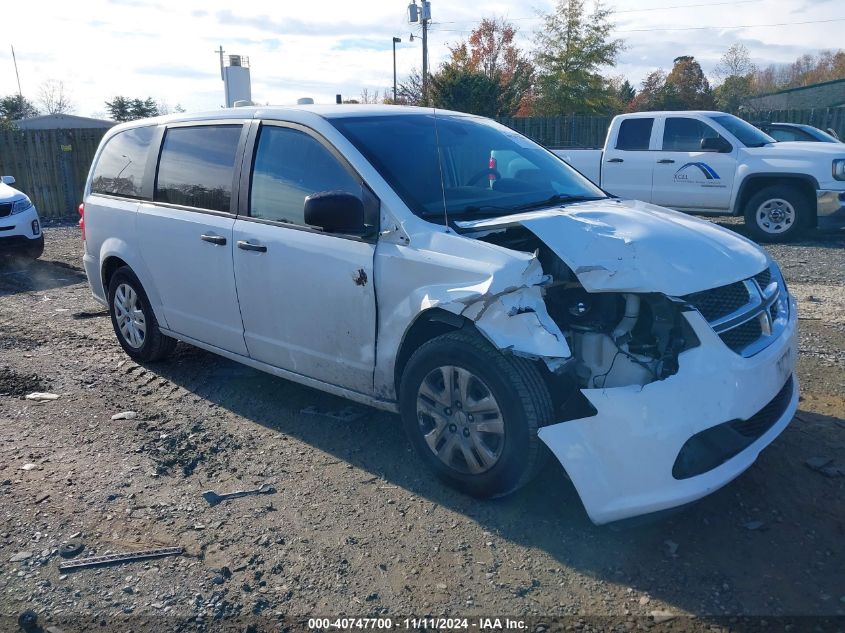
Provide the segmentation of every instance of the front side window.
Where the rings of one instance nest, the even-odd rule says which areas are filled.
[[[649,149],[650,141],[654,120],[653,118],[630,118],[622,121],[619,129],[616,146],[616,150],[631,151],[645,151]]]
[[[158,167],[154,200],[203,209],[226,212],[230,211],[235,162],[242,125],[208,125],[192,127],[177,127],[168,129],[165,135]]]
[[[142,197],[143,179],[148,153],[154,132],[155,126],[147,126],[130,129],[117,133],[108,141],[101,154],[93,173],[91,192],[96,193],[114,195],[131,198],[138,198]]]
[[[701,152],[701,141],[706,138],[718,138],[719,134],[710,126],[696,119],[678,117],[678,118],[666,118],[663,139],[663,151],[690,152]]]
[[[304,226],[304,199],[312,194],[331,191],[350,193],[360,198],[363,194],[360,182],[350,174],[323,144],[309,134],[292,128],[265,126],[261,130],[256,148],[250,195],[250,216],[258,218]]]
[[[605,194],[552,153],[516,132],[487,119],[465,115],[432,113],[334,117],[328,120],[364,155],[413,213],[432,222],[443,223],[448,220],[498,216],[588,199],[604,198]]]

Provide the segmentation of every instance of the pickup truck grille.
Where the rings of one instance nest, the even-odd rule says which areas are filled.
[[[788,318],[787,295],[781,277],[770,268],[746,280],[688,295],[682,298],[698,310],[728,347],[745,358],[756,354],[774,341],[786,325]]]

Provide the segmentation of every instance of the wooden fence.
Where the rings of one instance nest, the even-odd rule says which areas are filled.
[[[501,123],[542,144],[552,148],[594,148],[603,146],[605,138],[612,116],[574,115],[565,115],[558,117],[513,117],[496,119]]]
[[[45,218],[73,217],[82,198],[83,189],[94,154],[106,129],[69,129],[65,130],[0,130],[0,175],[13,175],[17,181],[14,187],[25,193],[33,200],[41,216]]]
[[[537,117],[514,117],[496,119],[501,123],[550,148],[597,148],[604,146],[605,136],[613,116],[571,115],[545,118]],[[835,130],[841,139],[845,139],[845,107],[806,110],[758,111],[741,113],[740,116],[751,122],[784,122],[808,124],[825,130],[831,128]]]
[[[98,129],[0,131],[0,175],[14,175],[18,183],[15,187],[31,196],[43,218],[73,217],[81,199],[86,177],[98,145],[106,130]],[[595,148],[602,147],[612,116],[567,115],[553,118],[531,117],[500,118],[500,122],[546,146],[553,148]],[[742,114],[745,119],[754,122],[769,121],[805,123],[824,129],[832,128],[845,140],[845,107],[807,110],[763,111]]]

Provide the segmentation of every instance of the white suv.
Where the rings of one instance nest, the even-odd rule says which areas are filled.
[[[37,259],[43,253],[44,241],[40,220],[35,206],[27,196],[9,185],[15,184],[15,177],[4,174],[0,179],[0,256],[20,256],[31,259]]]
[[[357,106],[245,108],[132,122],[111,129],[102,141],[87,182],[83,208],[84,264],[94,296],[109,307],[117,339],[129,355],[142,362],[162,359],[180,340],[281,377],[400,414],[411,442],[431,471],[461,490],[484,498],[504,495],[527,483],[550,452],[564,465],[593,521],[602,523],[684,504],[712,492],[743,472],[792,419],[799,392],[794,376],[796,309],[777,266],[751,241],[706,222],[647,204],[612,199],[547,150],[489,119],[429,109]]]

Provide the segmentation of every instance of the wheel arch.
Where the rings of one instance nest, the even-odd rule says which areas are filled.
[[[105,241],[101,247],[99,256],[101,281],[107,301],[110,277],[122,266],[127,266],[138,278],[142,286],[157,320],[162,327],[168,327],[162,308],[162,301],[150,274],[143,261],[127,243],[117,238],[112,238]]]
[[[816,192],[819,187],[818,181],[812,175],[796,173],[757,173],[748,175],[740,184],[732,211],[734,215],[742,215],[749,200],[757,193],[766,187],[778,185],[795,187],[803,194],[807,201],[810,215],[807,227],[814,227],[816,223]]]
[[[453,313],[441,308],[436,307],[421,312],[407,328],[401,340],[396,356],[396,361],[394,365],[394,388],[398,399],[400,395],[400,383],[405,368],[412,354],[422,345],[438,336],[467,327],[474,328],[474,324],[467,318]]]

